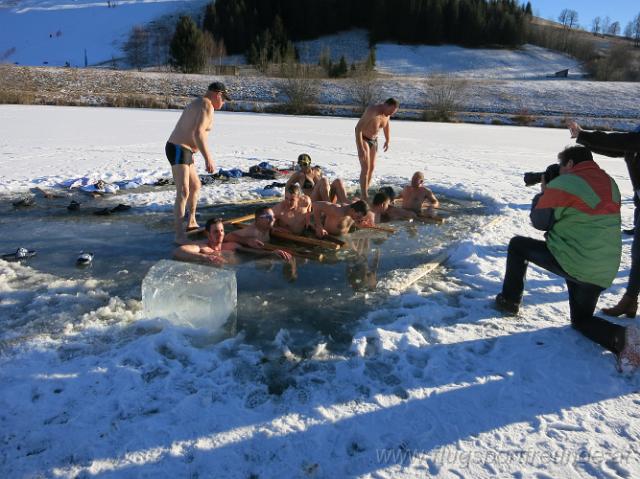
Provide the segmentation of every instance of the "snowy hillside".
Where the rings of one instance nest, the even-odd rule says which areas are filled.
[[[391,73],[396,75],[421,76],[432,73],[455,74],[466,78],[483,79],[534,79],[543,77],[568,68],[572,77],[580,77],[584,73],[577,60],[562,54],[532,45],[525,45],[521,50],[495,49],[469,49],[456,46],[408,46],[392,44],[379,44],[377,48],[377,68],[380,72]]]
[[[432,73],[453,74],[475,79],[537,79],[568,68],[572,77],[581,77],[584,73],[578,61],[566,55],[532,45],[526,45],[517,50],[503,49],[473,49],[450,45],[438,46],[416,45],[403,45],[387,43],[376,44],[377,71],[398,76],[424,76]],[[317,63],[323,49],[329,52],[333,60],[337,61],[343,54],[349,63],[364,60],[369,52],[368,36],[366,30],[354,30],[322,37],[315,40],[296,43],[302,62]]]
[[[133,26],[148,23],[167,15],[175,15],[183,10],[199,16],[207,0],[0,0],[0,62],[37,66],[45,65],[62,66],[68,62],[71,66],[84,66],[86,57],[88,65],[95,65],[122,56],[121,46]],[[423,76],[429,73],[452,73],[478,79],[508,79],[539,78],[569,67],[572,75],[578,77],[583,73],[575,60],[561,54],[528,45],[520,50],[486,49],[469,49],[453,46],[410,46],[391,44],[379,44],[376,48],[378,72],[404,76]],[[317,63],[322,50],[327,48],[333,59],[338,60],[343,54],[349,62],[365,59],[369,51],[367,32],[363,30],[353,30],[297,43],[302,62]],[[242,56],[234,56],[231,60],[236,63],[244,63]]]
[[[185,10],[199,10],[208,0],[0,0],[0,35],[0,62],[17,63],[21,65],[44,65],[63,66],[67,61],[72,66],[84,66],[86,53],[88,64],[92,65],[123,56],[120,48],[132,27],[139,24],[145,24],[165,15],[172,15]],[[117,5],[110,9],[108,4]]]

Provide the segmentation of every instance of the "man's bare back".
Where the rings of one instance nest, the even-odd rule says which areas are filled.
[[[360,221],[368,214],[368,207],[365,201],[360,200],[356,202],[348,205],[337,205],[329,202],[319,201],[313,203],[314,225],[317,236],[321,238],[327,234],[336,235],[342,235],[347,233],[354,222]]]

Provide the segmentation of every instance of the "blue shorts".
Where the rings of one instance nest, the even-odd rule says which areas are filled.
[[[165,148],[165,152],[168,160],[171,165],[190,165],[194,163],[193,158],[193,152],[190,150],[180,145],[176,145],[167,141]]]

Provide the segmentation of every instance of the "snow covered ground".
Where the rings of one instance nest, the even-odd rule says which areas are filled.
[[[127,39],[133,26],[146,24],[164,15],[174,15],[181,11],[198,11],[206,4],[208,0],[114,0],[115,8],[108,8],[108,0],[0,0],[0,62],[17,63],[21,65],[44,65],[64,66],[67,61],[72,66],[85,66],[85,50],[88,64],[92,65],[122,57],[121,46]]]
[[[579,78],[585,73],[576,59],[563,54],[532,45],[525,45],[520,49],[515,50],[503,49],[470,49],[452,45],[440,46],[429,46],[425,45],[411,46],[392,44],[379,44],[376,49],[377,71],[405,76],[424,76],[430,74],[450,74],[466,78],[481,79],[540,79],[564,69],[570,69],[570,77]]]
[[[435,191],[462,199],[482,199],[503,222],[472,234],[454,246],[444,269],[362,318],[344,318],[355,326],[350,349],[339,354],[320,345],[303,359],[293,354],[287,330],[273,337],[273,346],[283,351],[281,360],[270,358],[240,335],[207,347],[195,347],[183,331],[143,318],[137,297],[108,297],[106,285],[94,279],[71,279],[0,261],[0,477],[312,477],[487,477],[637,477],[640,472],[637,445],[640,434],[640,377],[616,373],[613,357],[568,327],[568,305],[562,280],[531,267],[523,311],[518,319],[503,317],[491,308],[491,300],[500,289],[508,240],[515,234],[542,236],[528,225],[528,206],[535,189],[523,187],[522,172],[543,169],[570,140],[567,131],[510,127],[393,121],[391,148],[379,160],[375,178],[403,182],[420,168]],[[1,106],[0,192],[13,196],[32,186],[50,185],[71,177],[94,175],[110,180],[169,175],[162,148],[180,112],[142,110]],[[218,112],[210,142],[219,167],[241,167],[266,158],[284,166],[304,150],[333,175],[355,181],[359,170],[352,137],[356,119],[256,115]],[[247,184],[206,187],[202,202],[233,201],[259,194]],[[631,189],[622,160],[598,158],[599,163],[617,180],[625,199],[623,218],[629,224]],[[625,239],[621,270],[613,287],[604,293],[599,306],[611,306],[623,289],[629,266],[630,239]],[[172,194],[149,192],[124,197],[138,206],[171,210]],[[272,382],[288,385],[278,393],[269,392]]]

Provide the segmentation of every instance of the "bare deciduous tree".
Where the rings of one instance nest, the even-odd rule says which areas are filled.
[[[127,40],[122,48],[128,63],[139,70],[149,62],[149,47],[148,43],[149,39],[149,33],[143,25],[135,25],[132,29]]]
[[[608,32],[609,29],[611,25],[611,20],[609,16],[607,16],[602,20],[601,29],[603,35]]]
[[[172,30],[166,22],[159,22],[151,24],[150,32],[150,60],[159,66],[167,64],[169,59],[169,47],[172,37]]]
[[[598,16],[597,16],[593,19],[592,24],[591,32],[595,35],[598,35],[600,32],[602,19]]]
[[[374,71],[370,69],[365,65],[359,65],[352,73],[350,78],[349,89],[351,95],[357,107],[362,111],[379,99],[376,93],[378,89],[378,83],[376,75]]]
[[[634,24],[631,20],[626,26],[624,30],[624,35],[627,39],[632,40],[634,35],[633,34],[633,30]]]
[[[558,18],[560,22],[565,28],[570,29],[577,27],[578,23],[578,12],[574,10],[570,9],[563,9],[560,14]]]
[[[616,21],[611,24],[607,33],[611,35],[616,36],[620,33],[621,27],[619,22],[617,21]]]
[[[222,61],[222,58],[226,56],[226,49],[223,40],[217,41],[209,31],[205,31],[203,35],[203,47],[202,52],[204,59],[205,68],[210,71],[213,65],[221,65]]]
[[[465,94],[469,86],[468,80],[451,75],[439,74],[432,74],[427,78],[425,83],[426,105],[427,109],[424,115],[429,119],[440,121],[449,121],[454,112],[459,111],[464,102]]]
[[[289,60],[281,65],[281,74],[284,78],[282,86],[282,92],[287,99],[286,107],[290,113],[297,114],[309,113],[317,102],[319,91],[319,85],[317,79],[313,77],[311,69],[308,65],[303,65],[292,60]]]

